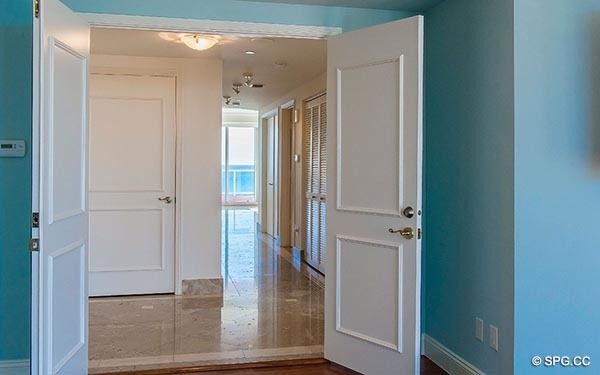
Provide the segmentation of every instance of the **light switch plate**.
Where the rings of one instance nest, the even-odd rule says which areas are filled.
[[[496,351],[500,350],[499,349],[498,340],[498,328],[493,325],[490,325],[490,329],[489,342],[490,347]]]
[[[475,322],[475,337],[478,341],[483,342],[484,328],[484,321],[480,318],[476,317]]]

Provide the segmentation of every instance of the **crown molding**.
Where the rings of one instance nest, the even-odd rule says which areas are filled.
[[[89,22],[92,27],[113,28],[165,31],[231,35],[254,37],[279,37],[313,39],[324,39],[342,32],[341,27],[294,25],[263,23],[212,20],[162,17],[139,16],[112,14],[88,13],[77,13],[83,18]]]

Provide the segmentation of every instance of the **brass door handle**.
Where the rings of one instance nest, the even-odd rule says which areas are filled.
[[[169,196],[164,196],[166,197],[162,197],[158,198],[158,200],[166,203],[167,204],[173,203],[171,202],[173,201],[172,198]]]
[[[414,233],[413,228],[409,227],[405,227],[405,228],[397,230],[392,229],[394,228],[390,228],[389,227],[388,232],[394,234],[398,233],[403,237],[406,239],[413,239],[414,237]]]

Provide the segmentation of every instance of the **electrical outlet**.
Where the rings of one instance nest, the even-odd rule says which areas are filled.
[[[498,346],[499,348],[498,341],[498,328],[493,325],[490,325],[489,343],[490,347],[496,351],[499,351]]]
[[[483,342],[484,328],[484,321],[480,318],[476,317],[475,322],[475,337],[478,341]]]

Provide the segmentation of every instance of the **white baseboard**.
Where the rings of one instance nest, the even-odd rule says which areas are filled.
[[[422,341],[422,353],[437,365],[451,375],[485,375],[485,373],[434,339],[426,334],[423,334]]]
[[[30,375],[30,360],[0,360],[0,374],[5,375]]]

